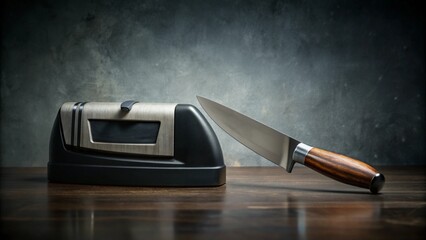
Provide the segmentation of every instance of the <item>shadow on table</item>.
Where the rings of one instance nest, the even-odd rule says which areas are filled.
[[[283,185],[278,186],[274,185],[258,184],[237,183],[236,183],[232,184],[238,186],[251,187],[268,189],[276,189],[285,190],[296,191],[307,192],[328,193],[349,194],[350,194],[372,195],[371,194],[368,190],[340,190],[312,188],[299,187],[287,186],[281,186]],[[375,194],[375,195],[379,195],[382,193],[377,193],[379,194]]]
[[[39,177],[33,177],[25,178],[24,181],[26,181],[38,183],[48,183],[48,181],[47,176],[41,176]]]

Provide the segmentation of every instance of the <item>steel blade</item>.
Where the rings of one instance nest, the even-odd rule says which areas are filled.
[[[236,111],[206,98],[198,96],[196,97],[203,108],[216,124],[231,136],[244,145],[259,155],[284,168],[289,172],[292,170],[294,163],[292,156],[296,147],[299,142],[288,136],[255,120]]]

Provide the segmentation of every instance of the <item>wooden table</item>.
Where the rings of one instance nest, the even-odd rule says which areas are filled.
[[[379,168],[386,176],[387,182],[381,194],[373,195],[366,190],[344,185],[324,177],[304,167],[295,168],[292,174],[285,173],[283,169],[274,167],[256,168],[227,168],[227,184],[220,187],[208,188],[154,188],[107,186],[74,185],[51,183],[46,182],[46,168],[1,168],[1,239],[27,238],[32,239],[241,239],[425,239],[426,215],[425,167]]]

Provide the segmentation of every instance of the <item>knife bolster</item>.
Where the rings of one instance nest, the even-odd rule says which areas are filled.
[[[303,143],[299,143],[296,147],[296,148],[293,153],[293,155],[292,157],[294,161],[304,165],[306,156],[307,156],[309,152],[313,147],[312,147],[308,145]]]

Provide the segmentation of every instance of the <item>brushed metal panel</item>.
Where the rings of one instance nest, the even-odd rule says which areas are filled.
[[[123,112],[120,108],[121,102],[112,103],[110,102],[89,102],[84,105],[81,118],[80,147],[84,148],[93,149],[110,152],[140,154],[166,156],[174,156],[174,116],[176,104],[150,103],[138,103],[134,104],[130,112]],[[160,121],[160,126],[156,144],[105,143],[93,141],[91,134],[90,123],[91,119],[103,120],[138,121]],[[67,132],[64,136],[67,144],[72,145],[70,139],[72,120],[72,108],[75,103],[67,103],[63,105],[64,110],[62,123]],[[75,116],[76,120],[75,129],[77,129],[77,113]]]

